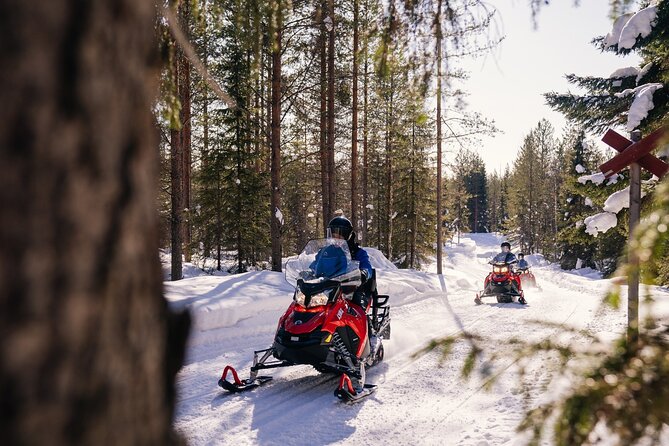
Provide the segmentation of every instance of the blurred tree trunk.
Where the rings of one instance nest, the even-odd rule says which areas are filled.
[[[161,290],[156,207],[158,154],[151,109],[158,83],[153,0],[103,0],[92,2],[60,0],[28,1],[0,0],[0,102],[0,266],[0,389],[0,430],[3,444],[95,445],[172,444],[180,443],[171,426],[174,374],[181,359],[180,354],[168,355],[168,312]],[[182,332],[171,339],[185,340],[185,323]]]

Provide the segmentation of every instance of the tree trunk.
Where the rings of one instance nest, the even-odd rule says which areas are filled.
[[[438,10],[436,18],[436,44],[437,66],[437,90],[436,107],[437,135],[437,198],[437,223],[436,227],[437,235],[437,250],[436,254],[437,260],[437,274],[442,274],[442,197],[442,143],[441,120],[441,97],[442,93],[441,88],[442,43],[441,20],[441,1],[438,1]]]
[[[368,232],[368,145],[368,57],[368,45],[369,35],[368,28],[369,24],[368,15],[368,8],[366,3],[365,13],[366,15],[365,25],[364,54],[363,94],[363,163],[362,196],[363,215],[362,236],[362,240],[367,244]]]
[[[181,50],[178,50],[180,67],[178,83],[179,97],[181,104],[180,114],[181,130],[182,166],[182,181],[183,207],[184,221],[182,226],[183,236],[183,248],[184,258],[186,262],[191,262],[191,182],[190,178],[191,174],[191,97],[190,74],[191,70],[190,63]],[[179,19],[181,29],[188,35],[190,16],[190,3],[186,1],[180,3],[179,10],[180,10]]]
[[[392,260],[393,251],[392,250],[393,226],[393,161],[392,146],[394,142],[392,137],[394,112],[393,108],[394,104],[394,73],[390,74],[390,100],[387,114],[386,131],[386,154],[387,158],[386,183],[386,204],[388,221],[386,239],[386,254],[388,259]]]
[[[351,162],[351,218],[354,229],[358,232],[358,140],[358,55],[359,37],[358,32],[359,18],[359,9],[358,0],[354,0],[353,9],[353,56],[352,79],[352,139]]]
[[[272,270],[278,272],[282,271],[282,242],[281,229],[283,223],[280,219],[281,195],[281,159],[280,136],[281,114],[281,64],[282,16],[283,12],[280,4],[276,11],[275,38],[272,44],[272,81],[271,104],[271,210],[271,224]]]
[[[171,132],[171,281],[182,280],[183,214],[184,205],[183,196],[183,177],[182,170],[183,150],[182,135],[179,130],[172,129]],[[175,63],[175,78],[178,77],[179,64]]]
[[[328,159],[328,184],[330,215],[328,215],[328,219],[332,218],[335,210],[337,209],[336,198],[336,178],[335,155],[335,32],[336,28],[335,17],[334,0],[328,0],[328,15],[331,21],[331,29],[328,36],[328,90],[327,113],[327,135]]]
[[[411,145],[412,149],[411,170],[411,193],[410,197],[411,203],[410,213],[411,219],[410,255],[409,268],[414,268],[416,260],[415,258],[417,234],[417,215],[415,207],[417,199],[415,191],[416,179],[416,164],[417,164],[415,137],[415,117],[412,120],[412,141]]]
[[[0,351],[0,387],[2,391],[0,426],[3,444],[100,445],[180,443],[171,425],[174,375],[182,358],[183,346],[169,350],[185,340],[186,323],[177,337],[169,335],[168,309],[161,293],[156,206],[158,153],[151,113],[157,81],[154,2],[148,0],[83,2],[51,0],[34,2],[0,1],[0,102],[0,247],[0,330],[3,336]]]
[[[328,133],[327,114],[327,64],[326,41],[326,29],[324,24],[321,24],[320,29],[319,45],[320,57],[320,150],[321,172],[323,229],[323,234],[325,237],[327,225],[331,214],[329,187],[329,160],[327,138]],[[325,16],[325,2],[319,6],[319,16],[322,23]]]

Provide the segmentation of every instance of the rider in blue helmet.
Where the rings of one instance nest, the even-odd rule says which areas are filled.
[[[356,235],[350,220],[342,216],[337,216],[330,221],[328,225],[328,231],[332,237],[344,240],[347,242],[352,259],[358,261],[361,274],[361,285],[365,283],[368,279],[372,277],[372,268],[368,254],[356,241]],[[357,304],[366,310],[369,302],[369,296],[361,291],[356,291],[353,296],[352,302]]]

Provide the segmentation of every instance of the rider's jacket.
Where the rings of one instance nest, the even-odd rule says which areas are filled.
[[[517,260],[515,256],[512,252],[501,252],[494,257],[492,261],[495,263],[502,263],[500,262],[511,263],[516,262]]]

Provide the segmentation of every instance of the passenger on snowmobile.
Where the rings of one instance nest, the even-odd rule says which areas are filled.
[[[361,284],[355,291],[353,295],[352,302],[360,306],[367,312],[369,305],[370,293],[365,284],[372,276],[372,268],[368,254],[356,241],[356,234],[353,230],[350,220],[343,216],[339,216],[334,218],[329,222],[328,227],[329,236],[339,239],[343,239],[347,242],[352,259],[359,262],[359,266],[361,273]]]
[[[517,268],[522,271],[528,270],[529,268],[529,263],[524,259],[524,255],[523,253],[519,253],[517,257],[518,257],[518,259]]]
[[[503,242],[500,246],[502,251],[494,257],[489,263],[491,264],[496,263],[500,263],[515,264],[517,261],[516,257],[511,251],[511,246],[509,242]]]
[[[521,283],[525,286],[541,289],[541,287],[536,283],[536,279],[534,275],[530,270],[530,266],[528,262],[524,258],[524,254],[519,252],[518,257],[518,267],[517,271],[521,279]]]

